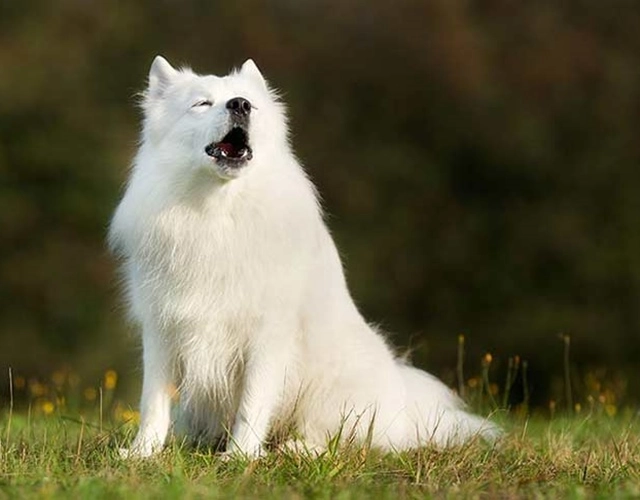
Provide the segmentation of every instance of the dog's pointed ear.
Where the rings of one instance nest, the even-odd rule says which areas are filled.
[[[166,59],[159,55],[157,55],[154,59],[150,69],[148,80],[148,96],[157,98],[161,97],[168,86],[175,77],[177,72]]]
[[[252,59],[247,59],[242,66],[240,70],[241,74],[257,84],[261,85],[262,87],[267,88],[266,82],[260,71],[255,63]]]

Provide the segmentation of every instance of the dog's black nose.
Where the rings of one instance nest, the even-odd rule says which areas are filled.
[[[236,97],[229,100],[226,104],[226,108],[230,110],[233,113],[240,116],[248,116],[250,113],[252,108],[251,104],[247,99],[240,97]]]

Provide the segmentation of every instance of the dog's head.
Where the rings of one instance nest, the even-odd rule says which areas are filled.
[[[218,178],[228,180],[239,176],[266,155],[267,151],[276,144],[286,146],[286,124],[282,106],[268,86],[254,62],[249,59],[239,69],[224,77],[211,75],[201,76],[188,69],[174,69],[162,56],[156,56],[150,70],[148,88],[144,94],[143,106],[144,112],[143,147],[153,156],[154,163],[163,168],[198,170],[204,169],[212,171]]]

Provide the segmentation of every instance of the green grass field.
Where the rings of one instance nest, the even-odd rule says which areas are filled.
[[[548,419],[540,417],[528,419],[505,415],[495,416],[507,430],[503,439],[492,445],[478,441],[445,451],[427,448],[407,453],[385,454],[363,449],[332,449],[319,457],[285,451],[275,451],[256,461],[248,462],[238,459],[224,460],[209,450],[191,449],[172,442],[159,457],[141,461],[124,461],[118,458],[116,450],[128,442],[135,430],[134,424],[101,424],[97,412],[94,419],[83,420],[56,412],[50,414],[5,412],[0,423],[0,498],[394,498],[627,498],[640,496],[640,420],[635,412],[621,412],[613,418],[605,413]]]

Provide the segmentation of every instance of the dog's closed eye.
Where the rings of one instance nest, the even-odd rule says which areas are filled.
[[[199,100],[192,105],[192,108],[203,107],[209,107],[213,105],[213,103],[211,100],[205,99],[201,99],[203,100]]]

